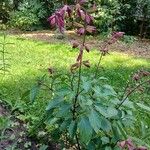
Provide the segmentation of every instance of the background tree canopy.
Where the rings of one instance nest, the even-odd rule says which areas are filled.
[[[150,28],[150,1],[148,0],[134,0],[136,1],[131,0],[125,1],[127,0],[95,0],[96,5],[99,11],[95,13],[95,17],[96,19],[95,23],[97,27],[99,32],[107,32],[115,30],[120,30],[126,32],[126,34],[133,35],[139,35],[142,37],[146,37],[150,36],[149,30]],[[44,0],[46,1],[40,0],[1,0],[0,7],[0,17],[1,23],[7,24],[11,26],[12,27],[18,28],[24,30],[30,30],[45,29],[49,27],[47,20],[48,16],[49,16],[58,8],[64,3],[74,4],[74,0],[70,0],[66,1],[58,0],[52,1],[54,0]],[[89,5],[93,4],[93,0],[89,0],[88,6]]]

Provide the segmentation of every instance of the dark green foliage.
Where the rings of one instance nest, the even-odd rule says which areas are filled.
[[[44,1],[40,0],[23,0],[22,3],[19,3],[17,9],[13,9],[15,10],[11,12],[10,23],[11,26],[17,28],[21,29],[22,30],[34,30],[41,29],[49,26],[47,20],[48,16],[54,12],[59,6],[60,8],[61,3],[58,1],[60,0],[56,1],[48,0]]]
[[[46,11],[44,10],[43,3],[38,0],[34,1],[36,0],[32,1],[24,0],[23,3],[20,4],[17,11],[12,12],[11,16],[11,20],[10,22],[11,26],[19,28],[23,30],[34,30],[32,29],[36,28],[40,26],[40,19],[44,17],[45,17]]]
[[[11,10],[12,12],[12,6],[13,6],[11,2],[9,1],[11,0],[1,0],[0,3],[0,24],[2,22],[3,23],[7,23],[7,22],[9,19],[9,14]]]
[[[127,1],[121,0],[95,0],[93,3],[93,0],[89,0],[89,5],[93,4],[95,2],[98,9],[98,10],[95,14],[95,24],[97,28],[100,33],[105,32],[109,32],[119,30],[123,31],[127,34],[132,35],[141,35],[141,37],[147,37],[150,35],[149,31],[150,27],[149,28],[150,8],[150,4],[149,0],[137,0],[135,1],[131,0]],[[47,29],[49,26],[47,19],[53,12],[61,6],[66,3],[69,4],[74,4],[74,0],[63,0],[65,1],[57,0],[56,1],[50,0],[43,1],[41,0],[24,0],[20,1],[16,0],[3,0],[1,4],[0,5],[0,19],[3,23],[7,23],[10,19],[10,22],[11,26],[22,29],[23,30],[28,30]]]

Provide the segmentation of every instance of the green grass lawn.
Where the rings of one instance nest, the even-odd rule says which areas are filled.
[[[3,85],[9,92],[6,94],[11,94],[12,92],[11,99],[16,99],[18,94],[23,90],[30,88],[36,79],[46,73],[48,67],[52,67],[60,72],[68,72],[71,64],[75,63],[76,58],[78,53],[78,51],[71,48],[71,46],[59,43],[57,44],[51,44],[44,42],[34,41],[12,36],[7,36],[7,42],[15,44],[6,45],[6,51],[10,54],[6,54],[6,56],[9,60],[8,63],[10,66],[8,74],[4,76],[0,74],[1,83],[0,85],[2,90]],[[121,53],[114,52],[110,52],[110,54],[106,56],[103,60],[102,65],[103,69],[98,73],[107,77],[113,86],[119,89],[125,85],[127,80],[131,74],[133,72],[139,69],[143,68],[149,70],[150,68],[150,60],[135,58],[131,56]],[[92,73],[92,72],[96,63],[98,62],[99,55],[98,51],[93,50],[92,52],[85,54],[84,59],[86,60],[90,60],[92,68],[88,71]],[[0,41],[2,41],[4,37],[0,36]]]
[[[26,99],[22,99],[24,93],[32,87],[38,78],[42,76],[43,74],[48,73],[47,70],[48,67],[52,67],[59,72],[70,72],[70,65],[74,63],[76,59],[77,53],[78,51],[71,48],[71,46],[60,43],[56,44],[51,44],[44,42],[23,39],[16,36],[7,36],[7,42],[10,42],[14,44],[6,45],[6,51],[10,54],[7,54],[8,62],[10,66],[9,71],[6,75],[0,74],[0,93],[2,93],[2,98],[7,100],[14,104],[19,105],[21,101],[23,101],[23,105],[27,105],[27,107],[30,103],[28,96]],[[115,52],[110,52],[110,54],[105,57],[102,63],[103,69],[100,70],[99,74],[108,78],[109,80],[108,82],[118,91],[122,91],[124,86],[126,85],[126,82],[130,75],[135,71],[142,68],[150,71],[150,60],[139,58],[135,58],[131,56],[121,53]],[[46,104],[48,100],[48,96],[43,94],[43,96],[38,98],[36,102],[30,109],[26,111],[26,114],[30,114],[35,117],[39,118],[38,117],[44,110]],[[86,53],[84,59],[86,60],[90,60],[91,64],[91,68],[89,72],[92,73],[95,65],[98,61],[99,55],[98,51],[94,50],[92,52]],[[148,102],[150,95],[146,94],[144,96],[144,100]],[[0,41],[3,41],[3,36],[0,34]],[[84,69],[84,73],[87,73],[89,69]],[[0,44],[0,51],[2,48]]]

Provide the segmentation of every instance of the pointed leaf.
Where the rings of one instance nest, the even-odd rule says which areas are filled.
[[[108,137],[103,137],[101,138],[102,142],[103,146],[104,144],[108,144],[110,141]]]
[[[108,117],[107,111],[105,107],[99,105],[95,105],[96,110],[102,115],[105,117]]]
[[[68,130],[69,132],[70,137],[73,138],[74,138],[75,134],[76,134],[77,126],[75,121],[72,121],[70,125]]]
[[[34,102],[38,94],[40,86],[37,85],[33,87],[32,88],[30,92],[30,101],[33,102]]]
[[[100,123],[101,123],[101,119],[99,115],[96,111],[92,109],[90,115],[88,117],[91,125],[96,133],[98,133],[101,126]]]
[[[109,108],[108,106],[107,113],[109,118],[117,116],[118,112],[116,108],[110,106]]]
[[[100,122],[101,126],[101,129],[104,131],[109,132],[111,129],[111,124],[106,118],[102,117],[101,118],[101,124]]]
[[[57,97],[53,99],[52,99],[49,103],[46,109],[46,111],[52,110],[51,109],[56,107],[57,105],[63,101],[63,98],[61,97]]]
[[[82,117],[78,125],[80,136],[81,141],[86,144],[88,144],[92,137],[93,130],[89,122],[88,118],[84,117]]]
[[[68,116],[69,115],[71,111],[70,110],[72,105],[68,104],[65,104],[63,103],[60,108],[59,108],[57,113],[56,114],[57,118],[58,117]]]

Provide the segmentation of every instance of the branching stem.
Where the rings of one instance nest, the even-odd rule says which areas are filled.
[[[145,80],[147,81],[144,81],[136,86],[136,87],[131,90],[120,103],[117,108],[118,110],[120,108],[130,95],[135,92],[138,88],[146,83],[150,82],[150,80]]]
[[[102,52],[99,58],[99,61],[96,68],[95,72],[95,76],[93,77],[97,78],[99,68],[104,54],[102,53],[104,52]]]

